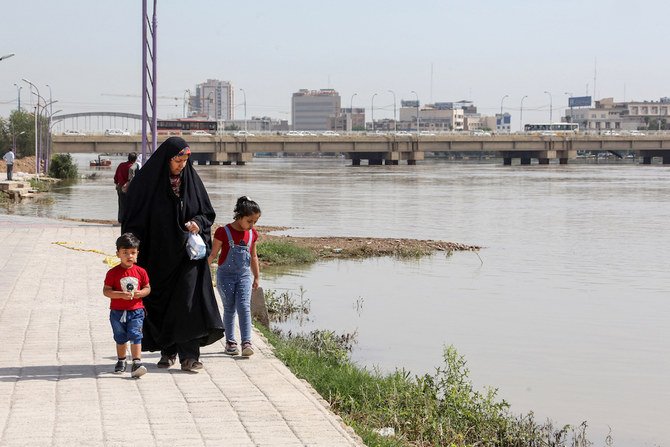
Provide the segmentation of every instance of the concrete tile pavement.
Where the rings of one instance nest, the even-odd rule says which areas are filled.
[[[102,253],[113,254],[118,227],[0,215],[0,395],[0,446],[80,445],[223,446],[359,446],[364,444],[326,406],[311,388],[292,374],[273,354],[265,342],[255,333],[256,354],[248,359],[232,358],[223,354],[224,346],[221,342],[203,348],[202,358],[205,368],[197,374],[182,372],[177,366],[167,370],[156,369],[157,353],[143,353],[149,373],[139,380],[113,374],[115,350],[108,318],[108,302],[101,292],[107,266]],[[68,242],[67,246],[97,252],[76,250],[53,244],[57,242]]]

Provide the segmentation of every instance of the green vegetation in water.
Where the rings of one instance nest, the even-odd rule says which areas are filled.
[[[259,324],[258,328],[275,348],[275,355],[287,365],[296,376],[307,380],[343,419],[348,425],[352,426],[368,446],[446,446],[455,447],[476,446],[535,447],[546,446],[559,447],[592,445],[586,438],[586,422],[577,427],[566,425],[557,430],[549,421],[543,424],[536,422],[532,412],[525,415],[511,414],[509,403],[497,397],[497,390],[488,388],[482,392],[474,389],[465,360],[452,345],[443,349],[443,365],[437,368],[434,373],[415,377],[403,369],[387,374],[357,366],[349,357],[357,334],[338,335],[331,331],[315,331],[308,334],[294,334],[271,330]],[[289,297],[266,291],[268,309],[274,302],[291,301]],[[305,312],[300,306],[290,305],[285,309],[296,308],[298,312]],[[611,438],[605,442],[611,446]]]
[[[301,315],[308,314],[310,310],[310,300],[305,298],[305,291],[301,286],[300,291],[300,296],[297,300],[289,291],[278,293],[273,290],[268,290],[264,292],[264,298],[268,312],[271,321],[285,321],[290,315],[299,314]]]
[[[30,181],[30,185],[32,189],[37,191],[40,192],[47,192],[51,190],[52,183],[47,181],[42,180],[37,178],[31,178]]]
[[[257,245],[257,253],[260,261],[274,265],[306,264],[316,261],[317,255],[312,251],[306,248],[301,247],[289,241],[260,241]]]
[[[52,157],[49,169],[49,176],[60,179],[74,179],[78,177],[78,172],[77,167],[70,154],[56,154]]]

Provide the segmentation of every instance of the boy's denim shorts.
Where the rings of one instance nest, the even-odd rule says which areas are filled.
[[[117,344],[124,344],[129,341],[133,344],[141,344],[143,335],[143,324],[145,313],[145,309],[137,309],[135,310],[129,310],[125,311],[121,310],[110,310],[110,320],[113,332],[113,338]],[[123,318],[125,312],[125,321],[121,321]]]

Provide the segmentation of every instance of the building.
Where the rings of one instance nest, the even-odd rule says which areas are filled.
[[[189,107],[189,116],[195,115],[218,121],[223,120],[225,121],[234,119],[234,101],[233,88],[230,82],[211,79],[208,79],[206,82],[196,85],[195,95],[190,96]]]
[[[398,128],[408,130],[417,128],[417,118],[418,118],[420,130],[435,131],[459,131],[464,129],[464,110],[458,103],[444,102],[431,104],[427,104],[421,107],[417,101],[408,101],[402,100],[399,112],[399,119]]]
[[[341,113],[341,101],[339,93],[332,89],[310,90],[302,89],[292,94],[292,126],[294,130],[314,130],[318,131],[327,130],[332,130],[333,119],[337,118]]]
[[[670,118],[670,98],[666,97],[661,98],[657,101],[640,101],[616,102],[610,97],[595,102],[595,107],[588,107],[570,108],[565,111],[565,121],[578,123],[581,130],[593,131],[610,130],[667,129]]]
[[[219,129],[231,131],[236,130],[246,130],[252,132],[270,132],[289,131],[288,120],[278,120],[265,116],[263,117],[251,117],[251,119],[245,120],[239,120],[241,119],[223,121],[219,123]]]
[[[365,108],[355,108],[345,108],[341,109],[341,113],[337,116],[331,119],[331,129],[334,130],[346,131],[357,130],[365,130]]]
[[[495,114],[495,129],[497,133],[511,133],[511,115],[506,112],[502,114]]]

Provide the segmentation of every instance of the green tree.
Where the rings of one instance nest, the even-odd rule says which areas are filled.
[[[34,139],[35,141],[34,124],[34,114],[15,110],[10,115],[9,119],[0,118],[0,147],[3,152],[16,143],[15,153],[18,158],[35,154]]]
[[[52,157],[49,169],[49,175],[52,177],[62,179],[72,179],[77,178],[78,174],[77,167],[70,154],[56,154]]]

